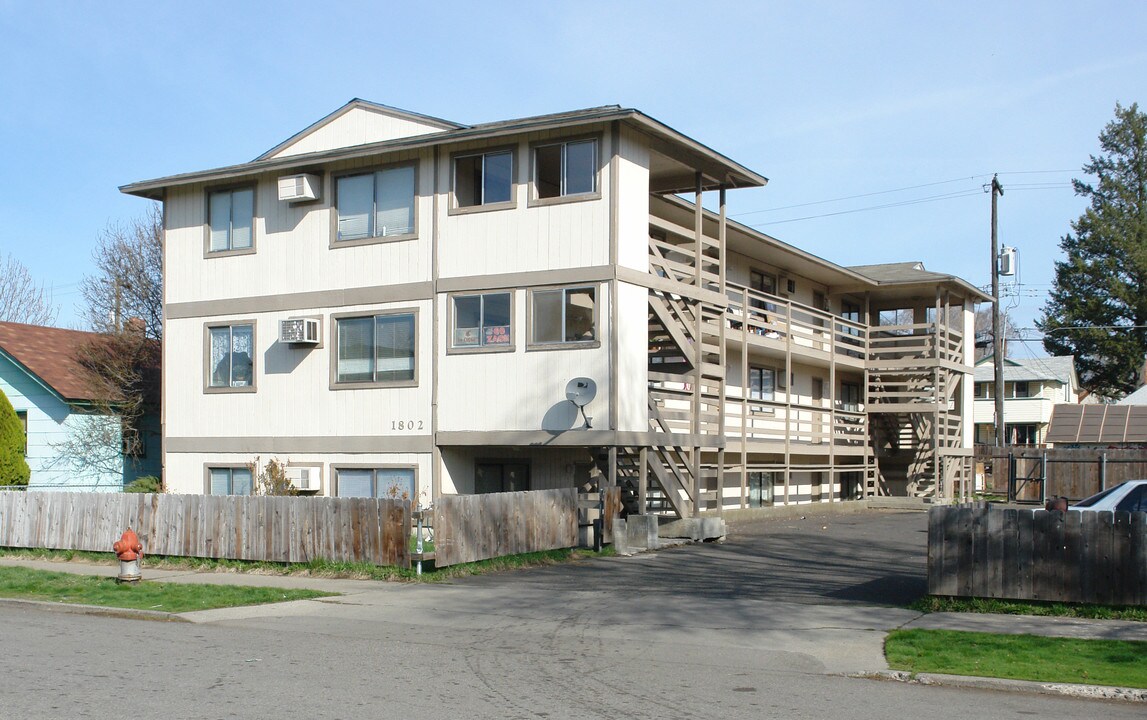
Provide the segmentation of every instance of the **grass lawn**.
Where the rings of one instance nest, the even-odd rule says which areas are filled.
[[[927,596],[909,605],[912,609],[927,613],[936,612],[960,612],[1071,617],[1091,619],[1111,619],[1147,622],[1147,606],[1110,606],[1090,604],[1009,600],[986,598],[967,598]]]
[[[328,596],[332,594],[318,591],[223,585],[162,583],[144,581],[137,584],[117,584],[112,576],[98,576],[51,572],[17,567],[0,567],[0,597],[120,608],[153,610],[176,613],[227,607],[263,604]]]
[[[1045,682],[1076,683],[1147,689],[1147,642],[1058,638],[1023,635],[1007,635],[986,633],[915,629],[890,632],[885,645],[885,652],[890,668],[918,673],[933,673],[1004,678]]]

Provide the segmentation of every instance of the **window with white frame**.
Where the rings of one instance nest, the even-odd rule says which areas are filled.
[[[509,347],[511,343],[511,293],[507,292],[453,296],[453,333],[452,344],[453,348]]]
[[[209,327],[209,375],[208,388],[253,388],[254,328],[253,324],[234,324]]]
[[[415,470],[411,468],[378,467],[380,468],[336,468],[336,496],[341,497],[349,497],[415,500]]]
[[[212,495],[253,495],[253,474],[251,469],[247,467],[211,467],[209,471],[209,482],[208,493]]]
[[[208,195],[209,235],[209,252],[221,252],[252,249],[253,245],[254,188],[250,187],[212,191]]]
[[[776,369],[760,367],[749,367],[749,398],[755,400],[773,401],[775,396],[777,373]]]
[[[393,313],[358,317],[336,318],[337,351],[335,378],[336,383],[395,383],[415,380],[416,315],[412,313]]]
[[[347,241],[412,235],[415,231],[415,169],[413,165],[403,165],[361,174],[347,175],[337,178],[336,185],[338,217],[337,241]]]
[[[597,162],[598,153],[596,140],[591,139],[543,145],[534,148],[534,181],[536,196],[540,199],[562,197],[596,192]]]
[[[533,290],[532,295],[532,342],[536,344],[562,344],[592,342],[597,339],[595,325],[595,303],[596,289],[592,287],[574,287],[549,290]]]
[[[510,149],[491,152],[462,155],[454,157],[454,171],[453,186],[456,206],[461,208],[506,203],[512,201],[513,175],[513,153]]]

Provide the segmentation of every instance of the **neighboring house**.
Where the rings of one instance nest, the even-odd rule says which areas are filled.
[[[1120,405],[1147,405],[1147,385],[1144,385],[1126,396],[1116,403]]]
[[[1080,386],[1073,355],[1025,359],[1004,358],[1004,415],[1006,442],[1010,445],[1027,445],[1044,443],[1055,404],[1079,404]],[[987,355],[975,364],[975,391],[974,418],[977,444],[995,444],[995,388],[993,355]]]
[[[326,496],[406,494],[423,504],[443,494],[569,487],[596,481],[623,485],[629,510],[691,514],[705,510],[846,499],[885,494],[945,498],[972,476],[971,376],[973,304],[988,297],[958,277],[925,271],[917,262],[847,269],[725,218],[725,191],[765,185],[766,178],[638,111],[614,106],[469,126],[356,100],[248,163],[135,183],[122,191],[165,202],[164,478],[170,491],[193,493],[250,493],[253,460],[281,459],[300,488]],[[567,400],[567,387],[573,383],[585,410]],[[706,192],[720,212],[700,209]]]
[[[119,491],[127,483],[142,475],[160,475],[158,426],[153,418],[143,423],[144,453],[137,457],[126,457],[113,445],[107,456],[79,469],[83,462],[74,458],[75,438],[97,427],[108,427],[118,432],[119,421],[108,423],[108,416],[99,413],[76,359],[76,350],[100,336],[93,333],[0,321],[0,388],[12,403],[25,428],[27,461],[31,470],[29,490]]]

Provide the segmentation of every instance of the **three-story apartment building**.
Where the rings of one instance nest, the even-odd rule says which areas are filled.
[[[959,278],[926,271],[917,263],[844,268],[726,219],[726,191],[765,185],[766,178],[636,110],[614,106],[469,126],[356,100],[248,163],[127,185],[124,192],[164,202],[165,230],[164,468],[166,487],[175,492],[249,493],[255,459],[279,458],[306,491],[340,496],[404,494],[423,504],[440,495],[617,483],[625,487],[630,510],[695,514],[703,510],[854,498],[882,494],[946,498],[970,476],[972,311],[983,294]],[[717,210],[702,210],[707,192]]]

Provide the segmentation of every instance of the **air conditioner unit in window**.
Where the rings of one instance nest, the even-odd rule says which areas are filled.
[[[280,201],[295,202],[309,201],[318,199],[321,194],[321,181],[319,176],[311,174],[302,174],[298,175],[286,176],[278,178],[278,193]]]
[[[295,318],[280,321],[279,341],[284,343],[317,345],[320,341],[319,322],[313,318]]]
[[[286,477],[297,490],[302,491],[317,491],[320,489],[319,484],[319,469],[312,467],[286,467]]]

